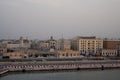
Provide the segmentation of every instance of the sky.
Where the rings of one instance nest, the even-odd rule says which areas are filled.
[[[0,39],[16,39],[20,37],[21,36],[26,37],[30,39],[47,39],[51,36],[52,36],[56,39],[60,38],[63,36],[65,38],[72,38],[76,36],[95,36],[105,38],[105,37],[112,38],[120,38],[120,0],[0,0]]]

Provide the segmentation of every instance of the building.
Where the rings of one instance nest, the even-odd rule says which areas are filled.
[[[52,37],[48,40],[44,40],[36,41],[32,41],[31,45],[31,49],[34,49],[42,51],[50,51],[51,49],[54,50],[56,49],[56,40],[52,38],[54,37],[50,36]]]
[[[37,58],[50,57],[55,57],[55,52],[46,51],[42,51],[33,49],[28,49],[30,50],[26,50],[28,51],[26,52],[29,58]]]
[[[7,48],[20,48],[20,44],[18,43],[8,43],[7,46]]]
[[[81,54],[90,55],[90,54],[93,55],[97,53],[101,53],[101,52],[103,48],[103,40],[97,38],[93,36],[94,37],[78,37],[72,40],[72,49],[75,50],[81,51],[80,52]]]
[[[1,59],[4,53],[7,52],[5,48],[0,48],[0,59]]]
[[[78,43],[78,41],[79,43],[78,38],[73,38],[71,41],[71,48],[72,50],[76,50],[79,51]]]
[[[7,44],[7,42],[1,41],[0,44],[0,48],[6,48]]]
[[[56,40],[53,39],[53,35],[52,37],[51,35],[50,40],[48,40],[50,48],[51,49],[56,49]]]
[[[120,56],[120,40],[104,40],[103,43],[103,48],[106,49],[117,50],[117,56]],[[113,52],[113,54],[114,54],[114,53]]]
[[[115,56],[113,57],[117,56],[117,49],[103,49],[102,51],[102,55],[100,55],[106,57],[110,57]]]
[[[71,50],[71,40],[67,39],[61,39],[57,40],[57,50]]]
[[[45,41],[41,41],[40,43],[39,41],[39,47],[41,51],[47,51],[51,48],[50,47],[49,43]]]
[[[25,39],[22,37],[21,36],[19,40],[11,40],[6,43],[6,48],[30,48],[30,41],[27,39]]]
[[[32,41],[31,45],[31,49],[39,50],[44,51],[49,51],[50,47],[49,46],[49,42],[45,41]]]
[[[3,54],[3,58],[15,59],[26,58],[27,56],[27,55],[21,52],[8,52]]]
[[[120,40],[103,40],[103,48],[106,49],[117,49],[117,46],[120,45]]]
[[[30,42],[27,38],[25,39],[22,37],[20,37],[19,42],[20,48],[30,48]]]
[[[120,43],[117,47],[117,56],[120,56]]]
[[[57,53],[57,57],[62,58],[69,58],[80,57],[80,52],[79,51],[67,50],[63,50],[61,51],[57,51],[56,55]]]

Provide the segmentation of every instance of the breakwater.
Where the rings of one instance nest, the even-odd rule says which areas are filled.
[[[102,69],[100,70],[109,69],[116,68],[120,68],[120,60],[108,60],[110,61],[106,60],[108,61],[102,60],[104,61],[98,60],[100,61],[62,61],[58,62],[60,61],[48,62],[49,61],[45,62],[17,62],[5,63],[1,63],[0,66],[0,75],[5,73],[7,72],[22,71],[22,72],[29,71],[48,71],[63,70],[78,70],[93,69]]]

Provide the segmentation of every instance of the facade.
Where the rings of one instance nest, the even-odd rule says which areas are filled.
[[[49,39],[48,43],[49,42],[50,49],[56,49],[56,39],[55,41],[51,35],[50,41]]]
[[[92,55],[97,56],[95,55],[104,56],[120,56],[120,40],[102,40],[94,36],[86,37],[78,37],[71,39],[60,39],[56,41],[52,36],[51,36],[49,40],[41,41],[36,40],[32,42],[27,39],[26,39],[22,37],[21,36],[19,40],[1,40],[0,43],[0,58],[3,54],[3,56],[7,56],[11,58],[22,58],[26,56],[26,55],[22,53],[26,53],[29,57],[32,55],[32,57],[36,58],[37,57],[68,57],[79,57],[81,53],[82,54],[86,56],[90,56]]]
[[[14,43],[8,43],[7,46],[7,48],[20,48],[20,44]]]
[[[4,53],[3,56],[5,58],[16,59],[23,58],[27,57],[27,55],[21,52],[6,52],[8,53]]]
[[[117,47],[117,56],[120,56],[120,43]]]
[[[30,48],[30,43],[28,39],[23,39],[23,37],[19,37],[21,38],[18,40],[12,40],[6,43],[6,48]]]
[[[92,54],[101,53],[101,52],[103,48],[103,40],[99,39],[95,37],[79,37],[77,38],[75,39],[77,40],[73,40],[72,44],[74,49],[80,51],[81,54],[87,54],[85,55]]]
[[[80,52],[79,51],[67,50],[63,50],[61,51],[57,51],[56,55],[57,53],[57,57],[62,58],[69,58],[80,57]]]
[[[43,41],[39,43],[39,47],[42,51],[46,51],[50,49],[49,44],[48,42]]]
[[[6,49],[4,48],[0,48],[0,59],[1,59],[3,55],[6,51]]]
[[[120,40],[104,40],[103,43],[103,48],[106,49],[117,49],[117,46],[120,45]]]
[[[71,50],[71,40],[67,39],[69,40],[65,39],[64,42],[64,50]]]
[[[24,37],[20,37],[19,41],[20,41],[19,45],[20,43],[20,48],[30,48],[30,41],[27,39],[22,38]]]
[[[57,40],[57,50],[71,50],[71,40],[67,39],[61,39]]]
[[[49,50],[54,49],[55,51],[56,47],[56,39],[55,41],[51,35],[51,38],[48,40],[36,41],[32,41],[31,45],[31,49],[34,49],[42,51],[51,51]]]
[[[39,45],[38,41],[34,40],[35,41],[31,41],[31,45],[30,48],[33,49],[39,49]]]
[[[5,41],[1,42],[0,43],[0,48],[6,48],[7,45],[8,44],[3,42]]]
[[[120,40],[104,40],[103,43],[103,48],[106,49],[110,49],[115,50],[113,49],[117,50],[117,56],[120,56]],[[114,53],[113,52],[113,54],[114,54]]]
[[[31,49],[28,49],[30,50],[26,50],[28,51],[26,52],[29,58],[37,58],[50,57],[55,57],[55,53],[53,52],[43,51]]]
[[[71,40],[71,48],[72,50],[76,50],[79,51],[78,43],[79,41],[78,40],[80,39],[75,38]]]
[[[45,41],[33,41],[31,44],[31,49],[39,50],[44,51],[48,51],[50,49],[49,44],[49,42]]]
[[[102,51],[102,55],[100,56],[108,57],[113,56],[117,56],[117,49],[103,49]]]

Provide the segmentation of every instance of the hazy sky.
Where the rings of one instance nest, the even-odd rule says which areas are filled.
[[[77,36],[90,36],[94,35],[98,37],[105,37],[114,38],[119,37],[120,39],[120,0],[0,0],[0,39],[4,38],[5,39],[9,38],[11,39],[15,39],[20,37],[21,36],[27,37],[31,39],[48,39],[51,35],[55,37],[56,38],[61,38],[63,33],[63,37],[66,38],[71,38]]]

